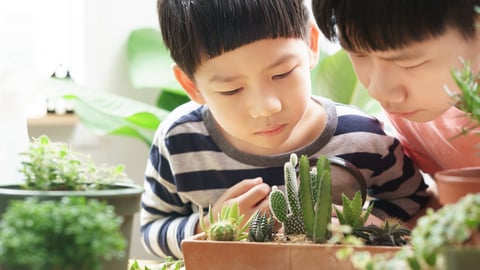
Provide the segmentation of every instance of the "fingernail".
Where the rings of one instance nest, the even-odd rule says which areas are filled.
[[[258,184],[263,182],[263,181],[262,177],[258,177],[253,179],[254,181],[254,183]]]

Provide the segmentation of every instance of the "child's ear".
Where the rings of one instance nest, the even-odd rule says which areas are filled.
[[[205,101],[199,90],[197,89],[195,84],[189,77],[178,65],[174,64],[172,67],[175,78],[184,89],[187,94],[190,98],[192,100],[200,104],[205,104]]]
[[[320,32],[316,24],[312,22],[310,25],[309,48],[310,46],[310,69],[312,69],[317,65],[319,58],[319,42]]]

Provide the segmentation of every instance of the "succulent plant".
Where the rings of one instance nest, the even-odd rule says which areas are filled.
[[[367,220],[373,208],[373,204],[369,205],[366,210],[363,210],[363,201],[360,192],[356,192],[353,198],[349,199],[345,194],[342,194],[342,208],[334,206],[335,212],[340,224],[343,225],[347,225],[353,228],[363,227]]]
[[[217,220],[215,220],[210,205],[208,214],[209,218],[209,224],[208,228],[204,223],[202,218],[200,219],[200,223],[202,230],[207,234],[207,239],[211,240],[220,241],[238,241],[246,239],[248,236],[247,232],[251,222],[251,217],[245,224],[241,225],[244,219],[244,215],[240,213],[239,204],[236,202],[231,205],[225,205],[218,214]],[[201,216],[203,216],[202,211],[203,213],[202,207],[199,207]]]
[[[410,230],[402,226],[398,220],[392,219],[387,219],[382,226],[375,225],[373,224],[353,229],[353,235],[354,235],[365,240],[365,245],[390,246],[402,246],[407,244],[408,240],[406,237],[410,236]]]
[[[253,242],[268,242],[273,240],[274,236],[274,230],[273,232],[275,222],[273,217],[270,213],[262,212],[259,210],[257,210],[252,219],[249,230],[248,237],[248,241]]]
[[[328,158],[324,156],[320,157],[317,162],[316,168],[310,169],[310,165],[307,157],[302,155],[299,162],[297,155],[292,153],[289,162],[285,163],[284,168],[286,194],[275,186],[273,186],[269,197],[271,210],[274,216],[279,222],[283,223],[285,235],[304,234],[315,243],[323,243],[329,238],[330,232],[327,225],[331,222],[332,208],[330,165]],[[296,170],[297,163],[299,163],[299,183],[298,182]]]
[[[460,90],[460,93],[455,93],[447,88],[446,90],[452,97],[456,101],[456,105],[460,109],[465,112],[470,119],[476,123],[476,125],[472,127],[468,127],[464,130],[462,134],[467,133],[471,130],[478,127],[480,123],[480,72],[475,74],[472,70],[470,64],[464,61],[462,69],[454,69],[451,71],[453,79]]]

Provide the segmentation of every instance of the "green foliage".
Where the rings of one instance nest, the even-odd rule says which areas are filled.
[[[129,268],[129,270],[179,270],[184,269],[184,263],[182,259],[176,260],[171,256],[167,256],[164,260],[164,262],[160,264],[161,265],[155,268],[154,269],[147,266],[146,266],[142,269],[137,260],[134,260],[134,261]]]
[[[249,229],[248,236],[248,241],[253,242],[268,242],[273,240],[274,236],[274,220],[271,213],[262,213],[258,210],[253,216]]]
[[[347,53],[343,50],[339,50],[337,53],[323,57],[319,62],[319,63],[311,73],[312,89],[312,93],[317,95],[326,97],[338,102],[354,105],[371,114],[376,114],[382,112],[378,102],[369,96],[368,92],[357,78]]]
[[[406,237],[410,236],[410,230],[402,226],[398,221],[394,220],[389,220],[387,219],[382,226],[378,226],[373,224],[361,227],[353,228],[353,234],[358,237],[364,239],[366,245],[389,246],[401,246],[406,245],[408,241]]]
[[[24,188],[34,190],[95,190],[104,188],[117,181],[126,180],[126,176],[123,171],[123,166],[107,167],[109,166],[96,166],[89,157],[73,151],[70,146],[65,143],[60,143],[52,142],[45,134],[31,141],[28,151],[21,154],[27,158],[22,163],[20,171],[24,175],[25,179]]]
[[[373,256],[369,254],[354,254],[352,257],[352,262],[359,265],[356,269],[410,269],[414,270],[427,269],[437,269],[437,267],[441,267],[439,258],[441,258],[445,249],[458,246],[465,246],[474,233],[478,234],[480,230],[480,194],[468,194],[455,203],[446,205],[436,211],[432,209],[428,209],[426,215],[422,216],[417,222],[417,226],[412,230],[410,240],[410,246],[406,247],[395,253],[393,257],[386,257],[379,255]],[[386,268],[387,265],[391,267]]]
[[[469,194],[464,197],[454,204],[449,204],[444,206],[435,212],[431,209],[428,209],[427,214],[419,219],[416,226],[412,232],[412,237],[411,242],[415,249],[418,255],[424,258],[429,265],[435,265],[437,256],[445,247],[455,245],[461,245],[472,236],[472,231],[476,231],[480,230],[480,194]]]
[[[342,209],[335,206],[334,207],[335,212],[340,224],[343,225],[348,225],[353,228],[363,227],[369,216],[373,208],[373,204],[370,204],[368,208],[364,212],[363,207],[363,201],[361,197],[361,192],[356,192],[354,196],[351,200],[344,194],[342,194]]]
[[[286,194],[275,186],[273,187],[269,196],[271,210],[274,216],[279,222],[283,223],[285,235],[303,234],[316,243],[321,243],[325,241],[329,238],[330,234],[328,227],[331,221],[331,211],[332,207],[331,190],[330,163],[324,155],[318,159],[316,168],[311,170],[307,156],[301,156],[299,167],[299,178],[300,183],[298,184],[297,175],[295,170],[298,160],[296,154],[292,154],[289,162],[285,163],[284,170]]]
[[[63,96],[73,103],[75,108],[75,113],[79,118],[83,125],[96,134],[100,136],[109,135],[114,135],[131,137],[139,139],[149,147],[152,143],[154,134],[159,125],[166,117],[169,113],[169,111],[155,106],[132,99],[112,94],[87,91],[73,91]]]
[[[215,220],[212,210],[210,205],[208,214],[209,218],[209,227],[205,226],[202,218],[200,218],[200,223],[202,230],[207,234],[207,239],[211,240],[220,241],[238,241],[246,239],[248,236],[248,229],[251,222],[251,218],[246,222],[242,225],[244,219],[244,215],[240,213],[239,204],[236,202],[231,205],[225,205],[218,214],[217,220]],[[199,207],[201,215],[199,216],[203,216],[203,211],[201,207]]]
[[[480,72],[474,74],[469,63],[464,63],[463,68],[461,69],[453,69],[451,73],[454,80],[460,91],[459,93],[454,93],[447,89],[446,89],[448,93],[452,96],[455,101],[458,108],[465,112],[470,119],[476,123],[476,125],[472,127],[467,127],[463,133],[467,132],[480,126],[480,121]]]
[[[113,207],[94,200],[87,200],[82,197],[70,198],[66,197],[59,201],[41,201],[31,198],[21,201],[13,201],[7,209],[0,223],[0,264],[11,269],[28,269],[35,270],[58,269],[92,270],[101,269],[101,261],[125,256],[124,249],[127,243],[120,230],[121,218],[116,216]]]

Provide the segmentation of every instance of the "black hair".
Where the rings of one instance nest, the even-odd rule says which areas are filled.
[[[414,42],[419,42],[442,35],[448,29],[455,29],[467,40],[475,38],[476,19],[480,16],[475,12],[474,7],[480,5],[480,0],[345,0],[312,0],[312,10],[316,21],[323,34],[331,41],[339,40],[342,46],[347,49],[354,50],[376,51],[400,49]]]
[[[295,38],[308,39],[308,25],[310,13],[303,0],[158,0],[157,6],[160,26],[163,40],[176,64],[191,78],[201,62],[261,39],[288,38]]]

